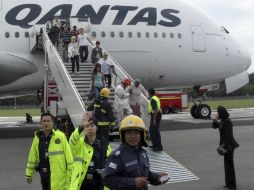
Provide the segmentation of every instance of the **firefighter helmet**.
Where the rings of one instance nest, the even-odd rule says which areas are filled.
[[[100,95],[101,97],[105,97],[108,98],[110,94],[110,90],[107,88],[103,88],[102,90],[101,88]]]
[[[126,130],[135,129],[140,131],[141,133],[141,143],[143,146],[147,146],[147,143],[145,142],[147,130],[145,126],[145,124],[143,120],[139,117],[134,115],[130,115],[126,117],[122,120],[119,130],[120,137],[122,140],[122,142],[125,142],[124,133]]]
[[[122,84],[128,86],[132,85],[131,84],[131,80],[127,78],[123,80],[122,79]]]

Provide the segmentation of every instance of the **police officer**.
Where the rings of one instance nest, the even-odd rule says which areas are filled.
[[[110,95],[110,90],[107,88],[102,88],[100,92],[100,99],[96,101],[95,99],[94,110],[94,116],[93,114],[94,119],[97,123],[98,127],[97,133],[97,137],[102,140],[106,142],[104,143],[108,143],[109,139],[109,128],[115,126],[115,120],[113,112],[113,109],[111,104],[108,100],[108,99]]]
[[[102,143],[99,139],[96,138],[96,126],[92,119],[92,112],[86,112],[83,117],[81,124],[73,133],[70,138],[70,146],[73,154],[74,160],[74,168],[71,181],[70,190],[99,190],[106,189],[103,184],[101,175],[104,170],[105,163],[108,156],[112,150],[109,144]]]
[[[161,108],[160,106],[160,102],[159,98],[155,95],[155,90],[153,89],[149,89],[148,91],[150,99],[149,106],[150,122],[149,132],[152,143],[152,147],[151,147],[153,151],[162,151],[163,149],[161,142],[160,127],[160,123],[162,116]]]
[[[143,145],[147,146],[145,139],[146,135],[145,130],[145,126],[143,120],[137,116],[131,115],[123,119],[119,130],[120,136],[122,140],[122,144],[114,151],[113,151],[108,160],[105,167],[104,184],[111,190],[148,190],[147,184],[149,183],[153,185],[159,185],[166,182],[168,179],[168,174],[164,173],[155,173],[150,170],[149,160],[146,151],[142,147]],[[165,176],[166,180],[161,181]]]
[[[43,113],[41,116],[41,123],[42,129],[36,132],[33,141],[30,151],[26,169],[26,175],[27,183],[31,184],[33,175],[35,171],[39,172],[41,178],[42,190],[66,190],[69,188],[69,184],[70,180],[73,161],[72,154],[68,143],[65,136],[61,131],[53,129],[53,116],[49,113]]]

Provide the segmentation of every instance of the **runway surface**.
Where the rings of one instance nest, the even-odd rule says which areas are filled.
[[[148,189],[157,190],[162,190],[166,189],[177,190],[199,190],[203,189],[212,190],[223,190],[222,185],[224,185],[224,179],[223,158],[217,155],[216,148],[219,142],[219,135],[217,130],[211,129],[211,124],[212,120],[193,120],[187,112],[175,115],[164,115],[162,123],[162,141],[165,153],[156,154],[148,149],[148,153],[151,163],[151,168],[156,171],[165,171],[171,173],[171,183],[161,186],[151,187]],[[32,141],[33,131],[38,130],[39,122],[34,125],[27,125],[22,122],[25,118],[0,118],[0,147],[1,151],[0,164],[0,174],[1,190],[18,189],[22,190],[29,189],[40,189],[40,181],[36,174],[32,186],[25,183],[24,173],[28,154]],[[253,189],[254,185],[253,177],[254,175],[254,168],[253,164],[254,156],[253,140],[254,132],[254,109],[238,109],[236,110],[230,110],[231,117],[234,124],[234,132],[236,140],[240,143],[240,148],[236,150],[235,157],[235,162],[238,190],[248,190]],[[172,183],[174,182],[182,182],[180,183]]]

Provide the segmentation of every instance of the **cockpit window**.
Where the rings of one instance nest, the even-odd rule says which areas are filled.
[[[225,33],[229,34],[229,31],[223,26],[221,26],[221,31]]]

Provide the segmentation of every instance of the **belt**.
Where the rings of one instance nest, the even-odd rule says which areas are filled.
[[[47,168],[40,168],[39,171],[41,173],[48,173],[49,171],[49,169]]]

